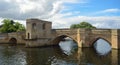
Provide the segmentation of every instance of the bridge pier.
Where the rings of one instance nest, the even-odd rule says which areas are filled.
[[[79,48],[82,48],[82,40],[80,40],[80,29],[77,29],[77,43]]]
[[[119,54],[119,50],[112,50],[111,57],[111,61],[112,61],[111,65],[119,65],[120,61],[120,59],[118,58],[120,58]]]
[[[120,49],[120,30],[116,29],[113,29],[111,35],[112,44],[111,42],[112,45],[112,48],[115,49]]]

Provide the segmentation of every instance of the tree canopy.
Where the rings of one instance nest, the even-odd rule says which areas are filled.
[[[2,22],[2,25],[0,27],[0,32],[3,33],[5,33],[16,32],[21,31],[25,31],[25,26],[19,23],[20,22],[15,22],[12,20],[8,19],[4,19]]]
[[[97,28],[93,26],[89,23],[87,22],[82,22],[78,24],[73,24],[69,27],[73,29],[76,28],[87,28],[88,29]]]

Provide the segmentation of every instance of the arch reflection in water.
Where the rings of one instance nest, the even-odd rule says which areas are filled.
[[[107,54],[109,55],[103,56],[99,56],[95,54],[97,53],[95,53],[93,48],[78,48],[78,52],[73,53],[75,54],[69,55],[63,54],[62,50],[58,47],[60,46],[45,47],[39,48],[25,48],[22,46],[12,46],[4,45],[0,45],[0,65],[120,65],[120,54],[120,50],[112,50],[112,53]]]
[[[111,48],[110,43],[109,43],[103,39],[99,39],[94,43],[94,47],[96,51],[99,55],[104,55],[108,54],[111,50]]]

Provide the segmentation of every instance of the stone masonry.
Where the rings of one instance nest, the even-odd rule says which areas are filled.
[[[22,32],[6,33],[1,33],[0,36],[0,43],[9,43],[14,42],[18,44],[25,44],[26,47],[37,47],[44,46],[55,45],[60,44],[58,43],[66,37],[69,37],[73,39],[78,45],[78,47],[92,47],[95,41],[97,41],[99,39],[103,39],[107,41],[111,46],[112,48],[116,49],[120,49],[120,29],[52,29],[52,23],[48,21],[45,21],[37,19],[27,19],[26,22],[26,32]]]

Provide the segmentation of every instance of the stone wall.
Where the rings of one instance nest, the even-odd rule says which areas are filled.
[[[9,38],[7,33],[0,33],[0,44],[8,43]]]
[[[46,38],[50,37],[51,33],[51,24],[52,26],[51,22],[41,20],[37,19],[29,19],[25,20],[27,21],[26,27],[27,25],[26,30],[26,39],[33,39],[42,38]]]
[[[15,43],[20,44],[25,44],[25,31],[21,32],[17,32],[9,33],[1,33],[0,36],[0,43],[2,44],[6,43],[10,43],[10,41],[12,38],[16,39],[17,42]]]

